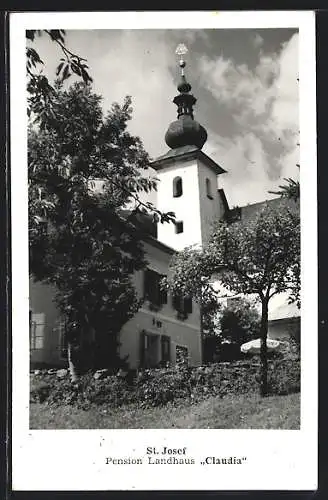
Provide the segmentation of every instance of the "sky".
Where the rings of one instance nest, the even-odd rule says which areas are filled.
[[[136,30],[72,30],[66,32],[66,44],[69,49],[87,59],[95,91],[103,96],[103,108],[106,113],[114,101],[122,103],[125,95],[132,95],[133,117],[129,125],[130,131],[141,138],[147,151],[153,159],[167,152],[169,148],[165,143],[164,136],[169,124],[176,119],[176,107],[171,101],[178,92],[176,88],[179,75],[178,60],[174,50],[179,43],[185,43],[188,48],[186,74],[197,102],[194,109],[195,119],[205,127],[208,133],[208,139],[202,150],[228,172],[218,177],[218,187],[223,188],[230,206],[240,206],[265,200],[273,197],[267,191],[277,189],[286,177],[299,178],[299,164],[298,35],[297,29],[272,29]],[[51,78],[54,74],[61,54],[57,46],[42,35],[33,45],[46,63],[43,71]],[[156,201],[153,193],[150,201]]]

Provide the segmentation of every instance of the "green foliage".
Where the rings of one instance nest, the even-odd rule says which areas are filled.
[[[266,342],[268,323],[268,302],[276,294],[287,291],[291,302],[296,302],[300,306],[300,221],[298,205],[292,205],[281,200],[280,204],[273,206],[267,204],[251,218],[239,220],[229,224],[220,220],[215,223],[209,243],[202,249],[189,248],[175,255],[171,264],[167,285],[171,290],[187,292],[201,303],[212,297],[214,292],[211,283],[215,279],[219,280],[225,289],[235,294],[256,294],[261,301],[262,309],[260,334],[261,340],[261,358],[262,370],[261,391],[263,395],[267,393],[267,349]]]
[[[190,371],[187,367],[178,367],[159,370],[146,370],[140,373],[136,382],[136,397],[141,407],[149,407],[162,406],[175,400],[188,398],[191,394]]]
[[[298,206],[292,207],[282,201],[278,206],[273,207],[268,204],[252,218],[235,222],[231,224],[221,221],[216,222],[209,243],[202,249],[190,247],[175,255],[171,262],[167,284],[170,289],[190,294],[200,302],[201,297],[206,303],[206,294],[215,294],[210,282],[217,276],[226,289],[234,293],[250,294],[255,293],[262,297],[271,298],[274,294],[286,291],[290,292],[291,300],[299,301],[300,277],[300,223]]]
[[[220,335],[221,339],[235,344],[239,347],[244,343],[258,337],[260,332],[260,316],[256,308],[246,299],[241,299],[236,302],[223,308],[220,313],[219,323],[220,329]]]
[[[39,382],[41,383],[36,384],[32,384],[32,386],[30,392],[30,398],[31,402],[35,402],[42,403],[46,401],[50,396],[51,395],[54,388],[53,385],[48,383],[44,381]]]
[[[207,261],[203,250],[196,247],[188,247],[173,255],[170,264],[168,276],[163,282],[164,286],[179,295],[192,297],[200,304],[206,304],[210,310],[217,297],[217,293],[211,285],[211,281],[213,274],[211,263]]]
[[[223,397],[228,395],[251,394],[256,393],[259,376],[259,364],[251,361],[237,361],[226,363],[218,363],[197,368],[179,367],[141,371],[129,384],[125,379],[112,375],[100,380],[95,380],[91,372],[82,376],[76,384],[71,384],[68,378],[58,380],[55,374],[32,375],[31,392],[30,396],[31,402],[40,402],[56,405],[70,405],[85,409],[93,405],[107,405],[113,408],[125,405],[131,405],[141,408],[160,407],[170,403],[174,404],[183,401],[195,402],[203,400],[210,396],[216,396]],[[269,361],[269,393],[274,394],[288,394],[300,391],[300,360],[280,359]]]
[[[300,361],[296,359],[290,359],[284,359],[276,360],[274,364],[275,370],[269,371],[268,384],[268,393],[270,394],[285,395],[300,391],[301,376],[300,369]]]
[[[27,90],[29,95],[28,98],[28,116],[34,115],[35,121],[42,124],[44,116],[55,117],[55,112],[54,103],[56,95],[55,89],[50,83],[48,79],[42,72],[44,62],[36,50],[31,46],[35,40],[36,35],[40,36],[45,35],[49,37],[52,42],[57,45],[60,54],[64,56],[60,58],[56,71],[56,78],[58,82],[62,83],[66,80],[73,74],[81,79],[87,85],[91,83],[92,79],[88,71],[88,66],[85,59],[69,50],[65,44],[65,30],[26,30],[26,37],[28,45],[26,49]]]
[[[275,294],[292,290],[298,299],[299,284],[299,273],[300,257],[300,221],[297,207],[294,208],[282,202],[277,206],[272,207],[268,204],[252,218],[248,220],[242,220],[230,225],[219,222],[214,229],[209,245],[205,248],[205,255],[210,261],[214,270],[220,272],[220,280],[228,290],[235,293],[258,294],[260,298],[264,297],[268,299]]]
[[[212,298],[208,297],[207,300],[202,303],[202,325],[203,337],[209,337],[216,336],[218,331],[219,322],[219,314],[222,309],[222,304],[217,300],[217,295],[213,293]]]
[[[269,193],[278,195],[284,198],[290,199],[296,201],[300,200],[300,182],[295,180],[291,178],[284,178],[285,184],[279,186],[279,190],[277,191],[269,191]],[[298,169],[300,166],[298,163],[297,165]]]
[[[270,194],[275,194],[281,196],[281,197],[291,199],[295,201],[299,200],[300,196],[300,183],[291,178],[284,178],[285,184],[279,186],[279,190],[277,191],[269,191]]]
[[[148,157],[139,138],[131,135],[127,130],[127,123],[131,117],[131,98],[126,98],[122,106],[115,104],[105,117],[100,106],[101,98],[83,84],[75,84],[66,91],[57,85],[55,102],[56,118],[43,117],[44,127],[35,129],[31,127],[28,134],[29,215],[30,272],[34,279],[54,285],[58,292],[56,298],[57,305],[67,321],[69,341],[78,345],[82,337],[95,337],[98,363],[102,365],[117,353],[118,333],[125,322],[134,315],[140,304],[130,277],[134,271],[143,268],[145,263],[142,241],[143,233],[134,222],[133,215],[127,219],[121,208],[135,200],[137,213],[140,203],[136,194],[139,189],[153,189],[155,180],[142,177],[141,172],[148,168]],[[96,179],[102,181],[102,188],[97,190],[94,185]]]

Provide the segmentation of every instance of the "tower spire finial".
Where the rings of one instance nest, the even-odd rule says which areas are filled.
[[[178,91],[185,94],[189,93],[191,89],[191,85],[187,82],[184,69],[186,65],[186,61],[184,60],[183,56],[188,53],[188,50],[185,44],[181,43],[177,46],[175,53],[180,56],[179,65],[181,69],[181,76],[180,81],[177,87]],[[192,109],[191,111],[191,116],[192,114]]]
[[[191,90],[191,86],[186,79],[184,70],[186,63],[183,56],[188,53],[188,49],[184,43],[180,43],[177,47],[175,53],[180,56],[179,63],[181,70],[180,81],[177,87],[179,94],[174,97],[173,101],[177,107],[178,120],[171,123],[165,136],[165,140],[168,146],[174,149],[182,146],[193,145],[201,149],[207,138],[207,132],[199,123],[194,120],[193,107],[197,100],[190,92]]]
[[[184,74],[184,69],[186,65],[186,63],[184,59],[183,58],[184,55],[188,53],[188,49],[184,43],[180,43],[177,47],[175,53],[180,56],[179,65],[181,69],[181,75],[183,78]]]

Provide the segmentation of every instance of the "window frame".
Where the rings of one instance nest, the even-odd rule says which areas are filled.
[[[35,313],[31,310],[29,310],[29,327],[30,341],[29,343],[31,351],[39,351],[44,349],[45,339],[45,325],[46,327],[45,315],[44,313]],[[37,335],[38,327],[39,326],[43,327],[41,334]],[[42,319],[40,322],[40,317],[42,314]],[[34,317],[38,314],[39,318]]]
[[[173,180],[173,196],[174,198],[178,198],[182,196],[183,194],[183,184],[182,177],[180,176],[176,176]]]
[[[166,290],[162,290],[160,286],[160,281],[166,276],[150,268],[146,268],[144,271],[144,286],[143,295],[145,300],[148,300],[151,305],[160,308],[168,303],[168,294]]]
[[[184,225],[183,221],[179,220],[181,221],[176,221],[175,224],[175,234],[182,234],[184,231]],[[178,228],[181,228],[181,230],[178,230]]]
[[[173,309],[177,312],[177,318],[181,320],[184,320],[188,318],[188,316],[192,314],[193,310],[193,302],[192,297],[188,296],[183,296],[178,294],[174,294],[172,297],[172,305]]]
[[[211,180],[207,177],[205,180],[206,194],[207,198],[211,200],[213,200],[212,189],[211,184]]]

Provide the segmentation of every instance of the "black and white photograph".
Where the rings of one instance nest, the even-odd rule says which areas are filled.
[[[209,12],[117,13],[36,13],[12,15],[11,45],[18,44],[11,76],[11,101],[13,268],[13,476],[18,489],[75,489],[74,474],[63,473],[58,486],[49,471],[63,445],[68,452],[58,467],[64,471],[74,453],[81,482],[78,489],[155,489],[159,489],[226,489],[238,474],[241,481],[231,489],[299,489],[315,484],[316,422],[316,369],[317,357],[316,320],[316,185],[315,122],[314,49],[314,25],[312,13]],[[304,445],[313,458],[311,469],[300,458]],[[37,475],[25,466],[37,456]],[[180,477],[167,484],[166,475],[174,470]],[[268,470],[258,478],[254,473],[261,465]],[[53,455],[49,462],[41,459],[44,453]]]

